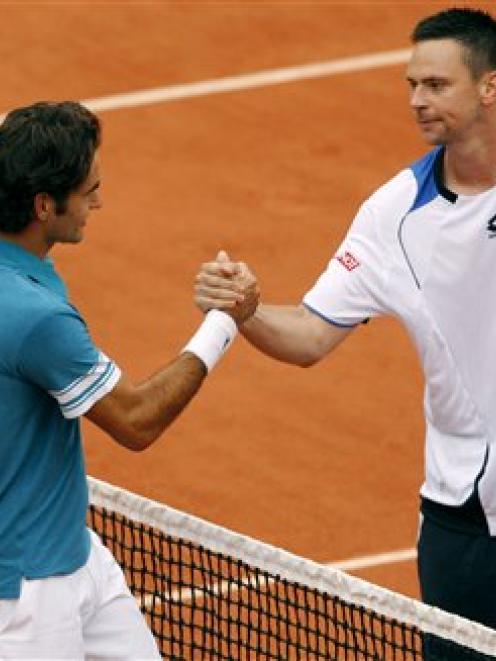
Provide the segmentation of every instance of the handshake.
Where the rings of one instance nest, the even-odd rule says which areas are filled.
[[[260,292],[257,280],[244,262],[233,262],[225,251],[220,251],[214,261],[203,263],[195,279],[194,296],[195,304],[205,313],[212,309],[218,309],[230,315],[238,326],[242,324],[255,314],[259,301]]]

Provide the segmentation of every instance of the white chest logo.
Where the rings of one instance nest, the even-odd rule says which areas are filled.
[[[494,238],[496,235],[496,215],[494,215],[488,222],[487,226],[487,230],[489,234],[489,238]]]

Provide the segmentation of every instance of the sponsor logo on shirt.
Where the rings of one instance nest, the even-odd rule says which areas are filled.
[[[496,235],[496,215],[495,215],[488,221],[487,230],[489,234],[489,238],[494,238]]]
[[[346,251],[343,255],[337,255],[336,258],[349,272],[360,266],[359,260],[350,252]],[[496,232],[496,226],[494,231]]]

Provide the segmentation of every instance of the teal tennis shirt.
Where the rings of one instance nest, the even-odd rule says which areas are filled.
[[[84,321],[68,300],[64,283],[56,273],[50,259],[42,260],[11,242],[0,241],[0,598],[19,598],[23,580],[71,573],[86,563],[89,552],[89,534],[86,527],[87,487],[78,418],[114,387],[121,375],[118,367],[94,346]]]

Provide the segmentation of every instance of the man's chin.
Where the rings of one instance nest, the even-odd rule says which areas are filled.
[[[81,231],[79,232],[67,237],[66,236],[64,240],[59,241],[60,243],[71,244],[77,244],[83,241],[84,237],[84,233]]]
[[[435,129],[439,129],[439,125],[435,123],[431,122],[424,124],[419,124],[419,128],[421,135],[425,141],[429,144],[434,146],[439,145],[445,144],[446,140],[444,135],[441,135],[440,131]]]
[[[431,136],[425,137],[424,135],[426,143],[433,146],[434,146],[444,145],[446,141],[437,136]]]
[[[444,136],[441,136],[437,133],[432,132],[428,131],[422,131],[421,134],[425,141],[430,145],[435,146],[447,144],[445,139]]]

